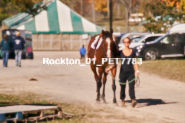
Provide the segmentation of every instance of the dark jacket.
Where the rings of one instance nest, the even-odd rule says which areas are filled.
[[[24,48],[25,41],[21,36],[17,36],[14,41],[14,50],[23,50]]]
[[[10,50],[10,42],[5,40],[4,38],[3,40],[2,40],[0,45],[2,50]]]

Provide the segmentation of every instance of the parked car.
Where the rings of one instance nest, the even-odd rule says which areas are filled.
[[[158,58],[175,57],[184,57],[185,55],[185,24],[178,24],[170,29],[168,33],[164,36],[157,38],[155,41],[149,42],[144,43],[136,47],[135,46],[136,54],[137,56],[143,58],[147,60],[153,60]]]
[[[144,36],[143,36],[139,38],[138,37],[136,41],[136,39],[132,39],[132,41],[130,45],[130,48],[134,48],[135,47],[143,44],[144,43],[150,42],[153,41],[158,38],[165,35],[166,34],[149,34]]]
[[[123,39],[126,39],[124,38],[129,37],[131,40],[137,38],[141,38],[141,37],[146,35],[151,33],[127,33],[125,34],[121,37],[120,42],[118,46],[119,46],[119,50],[123,49],[124,48]]]
[[[33,54],[32,45],[32,32],[24,30],[10,29],[6,29],[2,31],[2,39],[5,34],[9,35],[8,36],[8,40],[10,41],[10,48],[11,46],[10,51],[9,58],[15,58],[15,56],[13,46],[13,42],[16,36],[16,32],[19,31],[21,32],[21,36],[25,39],[26,44],[25,45],[25,49],[24,49],[22,54],[22,58],[24,59],[28,58],[26,59],[32,59],[34,58]]]
[[[117,39],[119,43],[121,38],[121,37],[127,33],[113,33],[113,37],[114,35]]]

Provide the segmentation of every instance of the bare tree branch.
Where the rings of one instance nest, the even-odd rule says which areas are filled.
[[[133,8],[132,4],[132,0],[120,0],[120,3],[124,4],[126,12],[126,32],[129,32],[129,20],[132,10],[132,6]]]

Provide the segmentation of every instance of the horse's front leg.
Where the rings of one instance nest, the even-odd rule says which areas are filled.
[[[98,68],[99,78],[97,82],[97,101],[100,101],[100,89],[102,85],[101,79],[102,81],[102,76],[104,69],[101,67]]]
[[[113,96],[113,103],[117,103],[116,98],[116,88],[115,79],[116,75],[117,67],[115,67],[111,70],[112,76],[112,82],[113,80],[112,84]]]
[[[103,89],[102,98],[104,102],[105,103],[106,103],[105,96],[105,86],[107,79],[107,74],[108,73],[104,72],[103,81]]]

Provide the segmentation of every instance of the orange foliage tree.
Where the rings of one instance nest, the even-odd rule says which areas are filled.
[[[103,14],[104,15],[106,15],[108,11],[108,7],[107,0],[95,0],[95,10]]]
[[[181,0],[163,0],[161,1],[166,2],[166,5],[168,6],[177,7],[175,8],[180,9],[180,4]]]

